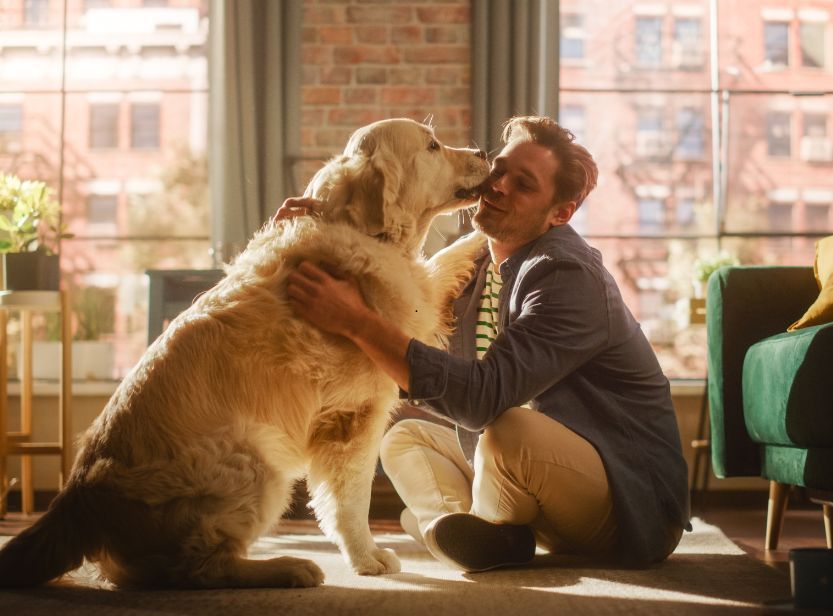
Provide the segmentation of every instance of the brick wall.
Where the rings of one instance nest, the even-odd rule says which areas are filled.
[[[450,145],[461,146],[470,144],[470,0],[418,1],[375,0],[305,0],[303,13],[301,138],[303,156],[326,158],[341,151],[353,130],[372,121],[394,117],[407,117],[420,121],[431,115],[439,138]],[[311,162],[300,166],[297,176],[301,189],[320,164]]]

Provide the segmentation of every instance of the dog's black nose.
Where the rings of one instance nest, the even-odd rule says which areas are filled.
[[[487,154],[486,152],[482,150],[479,150],[475,153],[477,157],[478,157],[485,160],[487,159]]]

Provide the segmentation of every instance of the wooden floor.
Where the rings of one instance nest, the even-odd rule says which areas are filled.
[[[789,570],[789,551],[794,548],[809,547],[826,547],[826,543],[822,511],[822,507],[809,501],[799,490],[790,497],[777,549],[770,551],[764,550],[764,542],[768,494],[755,492],[727,495],[723,498],[701,499],[704,503],[698,507],[696,499],[692,514],[720,528],[731,540],[748,554],[764,563],[779,569]]]
[[[793,494],[790,499],[777,549],[773,551],[764,551],[764,538],[766,519],[767,494],[762,492],[719,493],[715,492],[694,500],[692,515],[718,527],[735,543],[748,554],[766,564],[781,570],[787,570],[789,565],[789,549],[801,547],[826,547],[821,506],[812,503],[799,492]],[[374,502],[371,508],[371,526],[375,531],[400,531],[398,519],[402,504],[389,484],[384,482],[374,487]],[[286,519],[281,523],[285,532],[318,532],[311,513],[303,506],[305,495],[301,490],[290,519]],[[13,510],[16,503],[12,499],[10,512],[0,523],[0,535],[13,535],[32,523],[36,516],[25,516]]]

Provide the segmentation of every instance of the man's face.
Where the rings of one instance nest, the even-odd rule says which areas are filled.
[[[553,203],[555,191],[555,175],[558,168],[558,161],[550,150],[533,142],[517,140],[507,144],[493,162],[490,176],[484,184],[484,189],[473,222],[487,237],[500,242],[521,246],[539,237],[552,226],[564,223],[557,220]]]

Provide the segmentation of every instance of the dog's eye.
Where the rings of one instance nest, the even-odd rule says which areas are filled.
[[[438,150],[440,149],[440,145],[438,141],[436,140],[432,140],[429,144],[429,149],[432,150]]]

